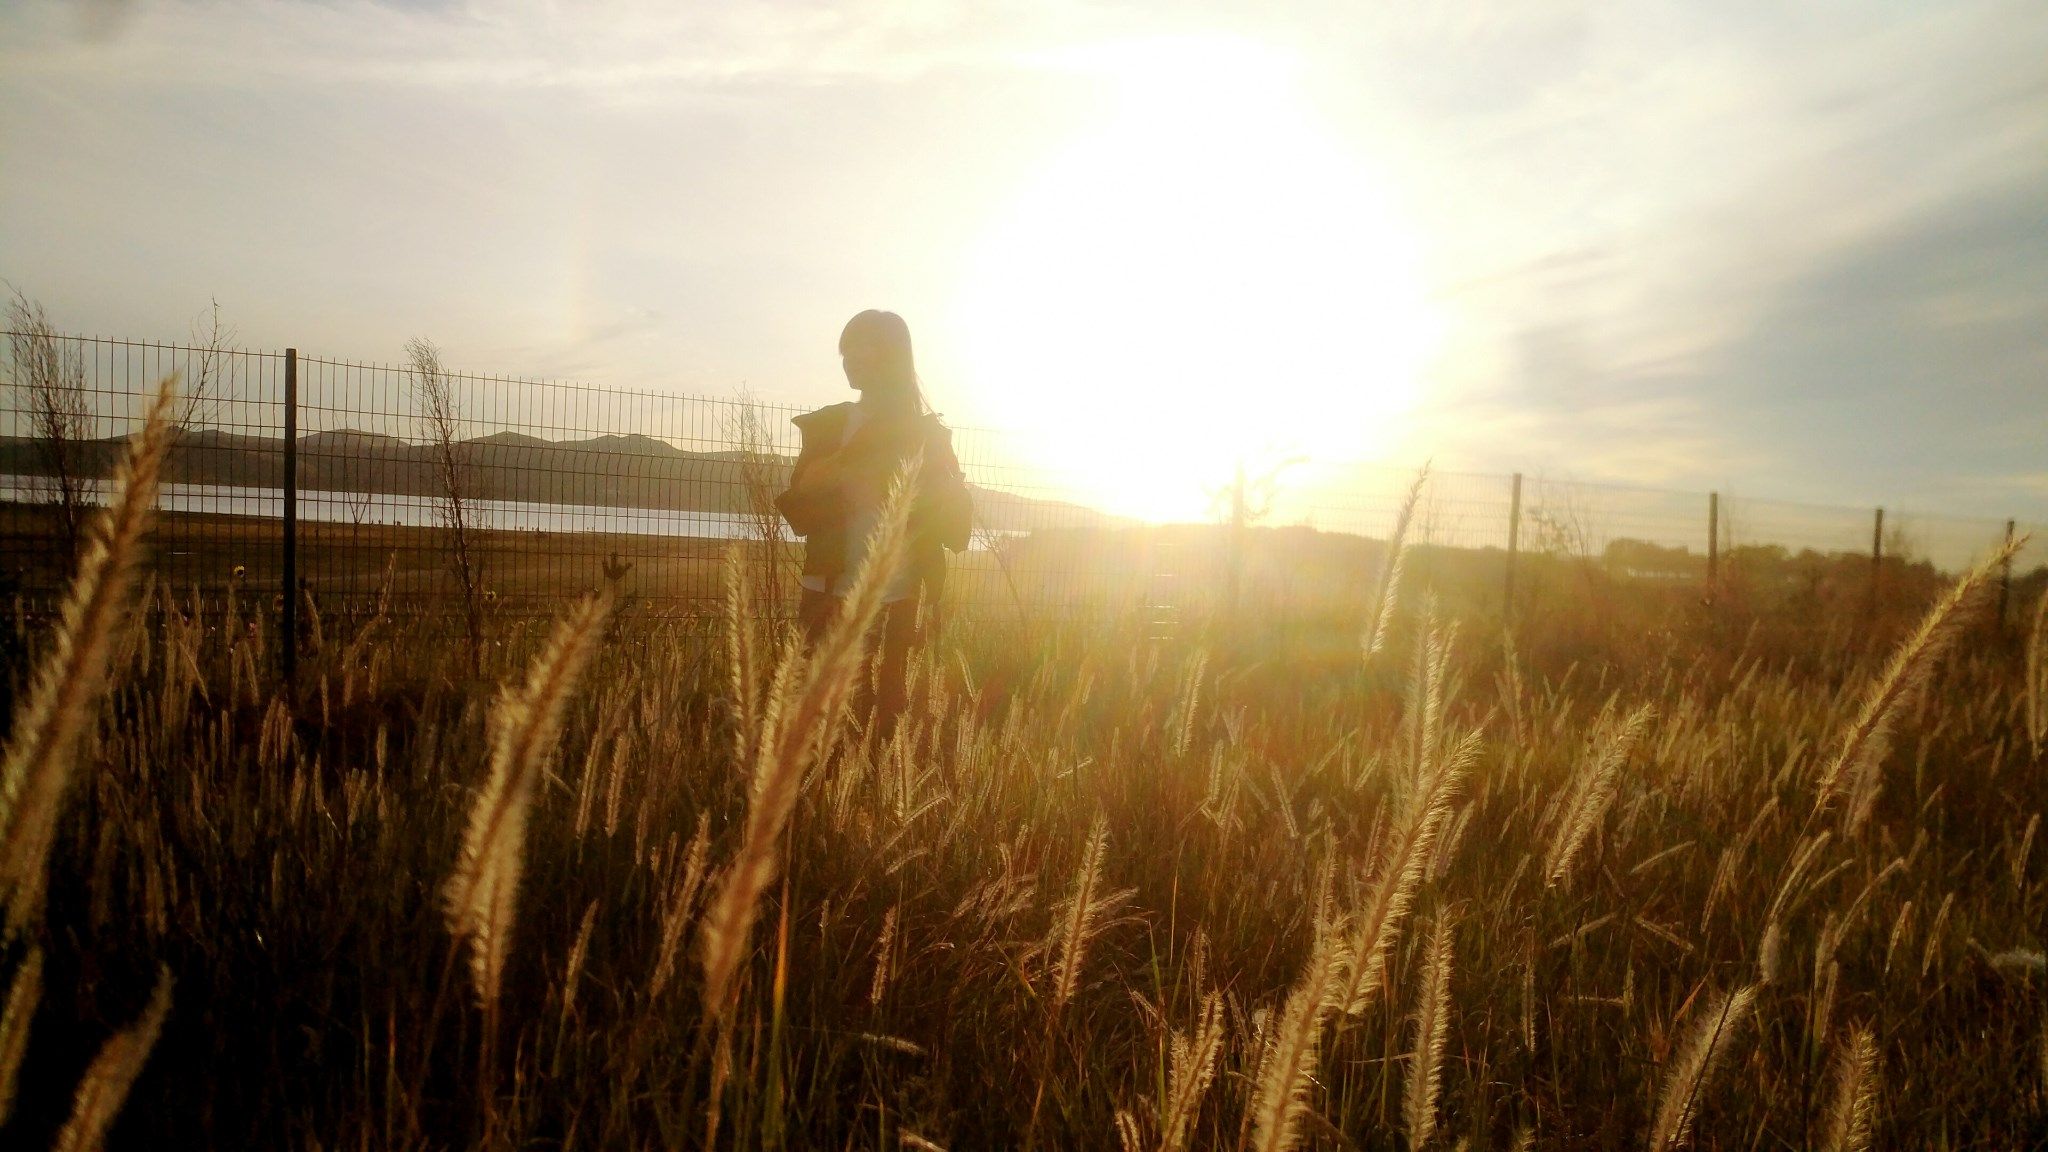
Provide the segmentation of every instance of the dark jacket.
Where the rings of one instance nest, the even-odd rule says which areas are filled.
[[[952,447],[951,434],[935,415],[925,414],[893,430],[867,424],[856,431],[856,441],[868,436],[869,445],[861,451],[857,475],[878,497],[898,468],[922,447],[924,458],[919,489],[910,515],[908,560],[920,583],[937,588],[945,573],[943,550],[965,551],[971,534],[971,503],[962,471]],[[840,452],[855,404],[847,401],[792,418],[801,435],[801,449],[787,489],[775,502],[794,533],[806,539],[804,575],[822,577],[829,588],[846,566],[849,500],[837,491],[800,491],[809,472],[825,458]]]

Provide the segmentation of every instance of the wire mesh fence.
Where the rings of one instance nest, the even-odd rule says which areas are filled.
[[[378,365],[313,356],[13,332],[0,418],[0,588],[28,611],[46,610],[64,585],[80,508],[100,499],[120,441],[138,425],[147,391],[170,371],[184,379],[181,431],[168,466],[151,557],[158,581],[203,605],[233,595],[284,603],[288,544],[302,598],[321,613],[360,611],[377,602],[427,620],[465,603],[490,616],[554,614],[567,596],[612,578],[647,616],[696,619],[716,613],[728,550],[748,556],[771,605],[789,605],[799,550],[772,508],[796,452],[794,409],[773,404],[450,372],[430,358]],[[1067,478],[1028,465],[1026,447],[997,430],[956,428],[954,444],[975,497],[974,543],[952,559],[946,598],[953,619],[994,625],[1122,615],[1161,635],[1221,611],[1341,624],[1360,614],[1413,472],[1333,463],[1238,484],[1220,493],[1207,523],[1152,524],[1095,511]],[[1889,570],[1955,571],[2004,536],[2008,522],[1475,473],[1435,473],[1424,488],[1409,533],[1414,569],[1433,584],[1500,605],[1558,563],[1628,579],[1824,607],[1874,603]],[[2016,567],[2021,579],[2048,583],[2048,525],[2012,523],[2037,539]]]

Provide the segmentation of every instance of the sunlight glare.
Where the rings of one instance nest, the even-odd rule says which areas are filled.
[[[1110,511],[1153,520],[1204,518],[1241,458],[1251,467],[1290,456],[1354,459],[1390,452],[1391,425],[1410,407],[1441,327],[1422,290],[1417,239],[1392,210],[1369,168],[1322,125],[1301,89],[1289,57],[1245,40],[1202,37],[1098,46],[1062,57],[1064,65],[1108,76],[1115,90],[1114,112],[1098,129],[1078,140],[1006,206],[974,251],[959,298],[959,325],[981,410],[1030,437],[1033,463],[1080,480],[1082,499]]]

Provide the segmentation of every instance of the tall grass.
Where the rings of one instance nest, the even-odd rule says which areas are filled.
[[[1405,570],[1408,533],[1428,477],[1426,466],[1418,472],[1404,496],[1398,510],[1395,523],[1387,539],[1381,569],[1361,639],[1363,655],[1369,663],[1386,647],[1399,600],[1401,582]]]
[[[2024,1147],[2043,1130],[2041,928],[2048,874],[2036,842],[2048,777],[2025,702],[2039,657],[1968,631],[1973,583],[1824,646],[1790,620],[1730,628],[1729,607],[1623,600],[1583,610],[1633,622],[1584,659],[1582,622],[1528,613],[1505,652],[1496,617],[1412,568],[1376,622],[1374,573],[1360,573],[1337,637],[1381,635],[1372,664],[1344,639],[1345,668],[1220,632],[1166,642],[1113,618],[1002,636],[950,631],[915,674],[911,702],[891,739],[868,739],[854,705],[907,487],[844,617],[807,650],[736,565],[723,627],[606,614],[590,600],[555,623],[496,620],[479,689],[463,623],[328,611],[293,698],[272,677],[275,627],[262,606],[155,594],[132,632],[102,583],[100,685],[62,709],[28,693],[8,748],[69,739],[72,767],[49,831],[44,906],[0,952],[0,1089],[15,1087],[0,1146],[40,1148],[104,1135],[108,1147],[1147,1148]],[[38,636],[38,660],[82,668],[75,631]],[[159,961],[176,979],[178,1010],[156,1011]]]
[[[1961,634],[1969,619],[1969,611],[1991,588],[1992,578],[2029,539],[2024,535],[2005,540],[1945,593],[1896,651],[1882,674],[1871,683],[1855,721],[1845,730],[1840,745],[1816,781],[1816,810],[1825,809],[1847,794],[1851,797],[1850,819],[1860,825],[1877,788],[1879,765],[1889,745],[1892,728],[1907,702],[1926,687],[1938,663]]]
[[[455,866],[443,890],[444,909],[453,941],[468,948],[471,986],[484,1014],[484,1042],[479,1052],[480,1066],[486,1070],[482,1091],[489,1117],[495,1086],[490,1079],[500,1027],[500,995],[516,917],[517,896],[525,866],[528,822],[545,761],[555,748],[566,706],[594,652],[612,603],[607,593],[588,596],[557,625],[520,686],[503,688],[490,713],[490,760],[487,776],[472,806]]]
[[[168,418],[175,400],[175,377],[163,379],[140,432],[116,470],[110,507],[93,521],[57,627],[27,695],[18,706],[4,753],[0,753],[0,899],[5,901],[8,933],[21,933],[40,912],[46,879],[46,865],[65,795],[74,777],[78,748],[107,685],[117,633],[125,619],[141,557],[141,541],[154,507],[159,476],[174,429]]]
[[[86,742],[116,666],[141,558],[142,541],[153,512],[159,478],[175,430],[170,417],[177,399],[175,375],[160,381],[139,433],[131,439],[116,468],[110,505],[94,517],[55,631],[35,671],[30,691],[17,705],[0,765],[0,896],[6,904],[6,932],[0,943],[28,942],[9,979],[4,1009],[0,1011],[0,1125],[6,1122],[15,1101],[36,1008],[43,992],[45,953],[38,938],[48,881],[48,867],[63,808],[78,773],[81,746]],[[57,1133],[55,1147],[65,1152],[97,1149],[155,1043],[170,1007],[171,974],[161,970],[142,1018],[107,1041],[83,1073],[68,1120]]]
[[[762,895],[780,868],[781,842],[807,772],[829,753],[863,669],[868,637],[881,613],[884,593],[902,562],[920,468],[913,462],[894,481],[852,586],[824,635],[811,652],[787,643],[764,704],[759,705],[759,733],[745,746],[755,756],[741,844],[716,882],[701,928],[704,1006],[717,1036],[706,1141],[716,1140],[722,1089],[730,1068],[729,1047],[735,1004],[735,977],[749,946]],[[751,622],[736,616],[728,621],[728,628],[747,628]]]
[[[75,1095],[71,1116],[59,1133],[54,1146],[55,1152],[91,1152],[100,1148],[114,1120],[157,1040],[170,1010],[172,981],[168,971],[162,971],[141,1019],[112,1037],[89,1065]]]
[[[1688,1031],[1670,1066],[1665,1069],[1648,1143],[1651,1152],[1664,1152],[1687,1145],[1720,1068],[1724,1065],[1754,1005],[1756,990],[1753,985],[1731,993],[1717,994],[1709,998]]]

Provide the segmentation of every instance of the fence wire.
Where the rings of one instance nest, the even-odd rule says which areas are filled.
[[[573,593],[612,578],[646,615],[696,619],[717,612],[725,554],[738,547],[769,603],[787,611],[800,552],[771,507],[797,449],[789,406],[438,370],[432,363],[371,364],[297,354],[296,549],[300,591],[318,611],[358,611],[385,595],[396,610],[431,616],[472,595],[493,615],[551,615]],[[1121,615],[1164,635],[1221,609],[1340,625],[1357,617],[1414,473],[1364,464],[1319,461],[1219,493],[1216,516],[1199,524],[1148,524],[1089,509],[1068,478],[1024,465],[1026,446],[997,430],[956,428],[954,442],[977,506],[973,547],[953,558],[946,601],[956,619],[1011,624]],[[104,498],[104,478],[156,380],[176,371],[188,395],[163,491],[151,556],[158,582],[204,603],[232,595],[283,602],[286,354],[9,331],[7,384],[0,405],[0,590],[32,611],[52,603],[68,575],[76,508]],[[1408,532],[1422,577],[1497,602],[1509,593],[1512,563],[1572,562],[1620,579],[1723,586],[1792,603],[1851,604],[1874,597],[1888,566],[1957,570],[2005,536],[2007,522],[1479,473],[1432,474]],[[2048,555],[2048,525],[2013,523],[2036,538],[2015,569],[2026,575]],[[53,402],[69,415],[64,452],[52,453],[47,416]],[[447,401],[441,427],[431,419],[435,388]]]

